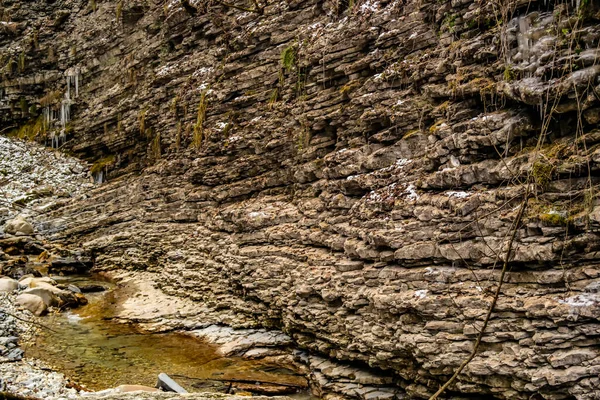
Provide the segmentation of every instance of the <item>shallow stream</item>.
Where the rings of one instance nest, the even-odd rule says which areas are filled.
[[[105,292],[85,294],[90,304],[73,310],[48,316],[42,321],[53,331],[42,329],[34,343],[26,348],[26,356],[43,360],[55,369],[90,390],[100,390],[124,384],[136,384],[155,386],[158,374],[164,371],[189,391],[226,391],[230,385],[229,380],[260,381],[281,384],[278,389],[306,387],[306,379],[288,367],[266,362],[235,357],[221,357],[215,346],[188,335],[177,333],[149,334],[138,331],[134,325],[114,321],[112,317],[119,289],[112,283],[89,277],[72,277],[52,277],[58,282],[78,285],[99,284],[109,289]],[[237,385],[239,390],[247,386]],[[309,397],[306,393],[297,397]],[[276,389],[278,385],[267,385]]]

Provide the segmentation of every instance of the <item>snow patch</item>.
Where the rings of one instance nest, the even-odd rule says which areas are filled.
[[[597,293],[585,293],[581,294],[567,298],[563,300],[559,300],[559,304],[564,304],[573,307],[587,307],[597,305],[599,301],[599,297]]]
[[[464,199],[470,197],[471,194],[463,191],[449,191],[445,193],[449,196],[447,197],[452,197],[460,199]]]
[[[266,217],[266,214],[263,212],[251,212],[247,215],[251,218],[262,218]]]
[[[417,192],[416,193],[416,188],[414,185],[410,184],[405,190],[404,193],[406,193],[408,199],[415,200],[419,198],[419,196]]]

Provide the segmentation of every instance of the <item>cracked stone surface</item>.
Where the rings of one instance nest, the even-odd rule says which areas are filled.
[[[305,351],[320,395],[329,398],[428,398],[470,353],[498,281],[504,250],[527,185],[533,195],[517,233],[510,268],[479,352],[451,389],[449,396],[509,399],[600,399],[599,293],[600,205],[597,198],[600,155],[600,117],[598,51],[600,14],[596,2],[512,1],[356,1],[350,10],[345,1],[271,1],[257,13],[206,2],[122,2],[71,0],[55,2],[5,0],[2,7],[10,16],[0,40],[4,79],[0,87],[0,121],[24,128],[41,143],[54,144],[92,163],[95,180],[104,183],[81,198],[60,200],[42,214],[39,228],[57,241],[83,247],[95,256],[95,268],[118,274],[141,274],[163,293],[195,306],[178,313],[149,313],[146,321],[173,327],[206,328],[206,324],[281,330]],[[47,131],[34,125],[49,114]]]

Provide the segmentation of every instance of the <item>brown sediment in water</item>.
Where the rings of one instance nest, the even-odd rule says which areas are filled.
[[[237,380],[279,383],[283,391],[307,387],[307,381],[290,367],[259,360],[251,360],[240,357],[222,357],[216,346],[182,333],[144,333],[134,324],[114,321],[124,300],[135,293],[135,288],[130,285],[118,287],[108,282],[102,282],[110,288],[106,293],[89,294],[89,304],[79,309],[49,316],[44,321],[54,332],[43,330],[39,332],[34,342],[26,348],[26,356],[42,360],[78,383],[92,390],[99,390],[124,384],[138,384],[154,386],[159,373],[163,372],[176,377],[190,391],[222,390],[229,385],[229,380]],[[182,377],[191,377],[196,379],[186,379]]]

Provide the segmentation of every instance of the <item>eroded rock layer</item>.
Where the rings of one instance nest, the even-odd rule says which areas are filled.
[[[517,222],[504,285],[478,353],[450,389],[451,395],[509,399],[600,399],[599,288],[600,211],[597,195],[600,154],[599,49],[600,13],[596,1],[369,1],[133,1],[67,0],[55,2],[3,0],[1,53],[4,66],[0,115],[6,127],[95,162],[92,173],[102,185],[86,198],[46,213],[46,226],[60,240],[81,244],[95,254],[97,269],[147,271],[164,293],[196,301],[200,318],[233,326],[280,328],[311,354],[307,359],[324,394],[369,399],[410,396],[423,399],[435,391],[470,353],[498,283],[504,259]],[[526,196],[527,206],[522,221],[515,221]],[[323,357],[348,365],[337,368]],[[379,375],[359,375],[362,368]]]

